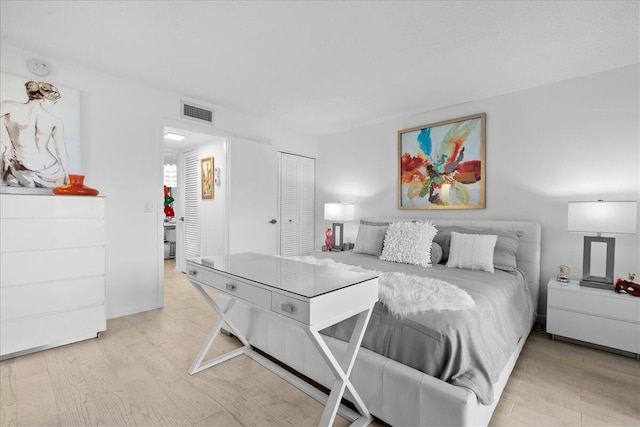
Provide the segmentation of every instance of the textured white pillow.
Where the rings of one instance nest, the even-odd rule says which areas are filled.
[[[431,267],[431,247],[433,239],[437,232],[435,226],[429,222],[395,222],[390,224],[385,237],[383,250],[380,259],[382,260],[402,263],[419,265],[425,267]]]
[[[380,256],[382,252],[384,239],[388,226],[376,226],[361,224],[359,226],[357,235],[353,252]]]
[[[476,270],[481,270],[494,273],[493,255],[497,239],[497,235],[463,234],[464,233],[451,232],[451,239],[449,255],[447,266],[449,267],[462,268]]]

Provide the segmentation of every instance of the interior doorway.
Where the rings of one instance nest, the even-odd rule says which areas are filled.
[[[223,180],[222,171],[226,171],[226,138],[210,133],[197,132],[183,127],[164,126],[164,143],[165,161],[172,160],[177,168],[177,186],[171,189],[173,219],[165,214],[164,223],[170,222],[175,224],[176,236],[175,251],[176,269],[185,272],[185,257],[224,254],[226,250],[226,232],[227,190],[222,185]],[[211,195],[203,196],[201,179],[202,173],[200,169],[204,162],[211,166],[215,181],[211,190]],[[177,139],[168,139],[167,136],[173,136]]]
[[[199,124],[173,120],[166,120],[161,123],[161,169],[163,173],[165,164],[175,165],[177,182],[175,187],[165,189],[164,173],[160,174],[158,193],[162,198],[158,215],[160,252],[158,291],[159,306],[164,306],[164,275],[165,263],[170,264],[178,271],[186,272],[185,249],[196,252],[190,256],[206,254],[223,254],[226,247],[227,213],[228,193],[222,184],[225,180],[227,156],[226,137],[216,133],[214,129]],[[212,158],[218,173],[213,189],[214,197],[205,200],[201,199],[200,174],[200,159]],[[185,160],[189,155],[196,160],[186,164]],[[187,174],[189,178],[190,186],[185,188]],[[173,239],[167,249],[167,238]],[[222,243],[214,248],[211,242]],[[164,193],[170,195],[169,200]]]

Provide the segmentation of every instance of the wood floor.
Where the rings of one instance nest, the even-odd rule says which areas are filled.
[[[90,425],[201,426],[290,426],[317,425],[323,409],[322,405],[245,356],[239,356],[217,367],[189,377],[187,370],[208,333],[213,321],[211,310],[181,274],[174,272],[172,261],[165,265],[165,308],[111,320],[103,337],[5,361],[0,363],[0,425],[5,426],[86,426]],[[640,362],[630,358],[551,339],[543,332],[532,332],[491,421],[492,426],[640,426]],[[234,338],[220,336],[211,354],[223,353],[240,345]],[[345,419],[337,417],[335,425],[349,425]]]

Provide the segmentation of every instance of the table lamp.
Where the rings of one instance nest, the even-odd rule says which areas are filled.
[[[605,289],[613,289],[614,275],[615,237],[602,237],[602,234],[635,234],[637,219],[637,201],[604,201],[600,200],[594,202],[588,201],[568,202],[568,231],[576,233],[596,233],[596,236],[584,236],[583,261],[583,275],[580,285],[590,287]],[[592,252],[599,252],[606,258],[604,271],[592,271],[592,261],[596,264],[601,264],[597,257],[592,257]]]
[[[348,203],[333,202],[331,203],[325,203],[324,208],[324,220],[334,221],[332,227],[333,244],[331,248],[332,251],[341,251],[343,246],[343,222],[354,220],[354,204]]]

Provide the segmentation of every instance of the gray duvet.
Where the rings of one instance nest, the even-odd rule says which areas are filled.
[[[535,319],[537,308],[537,287],[529,286],[523,273],[519,270],[513,273],[497,270],[493,273],[447,267],[442,265],[435,265],[431,268],[381,261],[377,257],[350,252],[332,253],[315,253],[316,258],[331,258],[338,262],[360,266],[366,269],[388,272],[399,271],[408,274],[431,277],[446,281],[463,289],[474,299],[476,306],[474,310],[456,311],[423,311],[399,318],[393,315],[380,303],[376,304],[366,331],[362,346],[372,351],[457,386],[466,387],[475,393],[482,404],[491,404],[493,400],[493,384],[497,381],[500,373],[521,340],[526,339]],[[348,341],[355,323],[355,318],[350,318],[321,332],[326,335]]]

